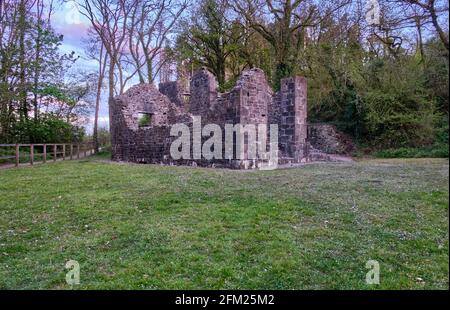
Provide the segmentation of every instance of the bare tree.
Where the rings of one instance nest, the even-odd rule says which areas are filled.
[[[421,49],[424,28],[425,30],[428,25],[431,25],[446,49],[449,50],[448,29],[443,28],[446,23],[448,26],[449,11],[448,0],[381,0],[381,3],[386,7],[385,11],[390,13],[387,18],[385,27],[391,30],[408,29],[416,29],[418,37],[418,48]]]
[[[128,35],[127,30],[127,25],[130,13],[138,0],[84,0],[80,2],[81,12],[90,22],[93,29],[97,34],[100,39],[108,57],[108,102],[110,119],[111,119],[112,107],[114,99],[117,82],[119,80],[121,81],[118,93],[123,93],[125,86],[123,82],[123,71],[122,64],[120,60],[123,54]],[[114,126],[110,126],[111,135],[114,135]],[[116,68],[120,75],[118,79],[116,75]]]
[[[53,12],[53,1],[51,0],[46,3],[42,0],[36,0],[36,13],[35,11],[36,19],[35,49],[34,66],[33,93],[34,99],[33,97],[34,117],[35,121],[37,121],[39,116],[38,92],[41,70],[42,70],[41,63],[42,42],[45,29],[50,23],[50,19]]]
[[[438,1],[434,0],[422,0],[424,1],[416,0],[404,0],[414,6],[417,6],[424,10],[425,13],[428,14],[434,27],[446,49],[449,50],[449,42],[448,33],[446,34],[439,20],[439,14],[447,12],[447,19],[446,23],[448,24],[448,1],[441,2],[441,7],[436,6]]]
[[[174,26],[184,11],[187,7],[187,2],[184,0],[182,2],[175,0],[138,0],[130,15],[130,22],[128,25],[128,44],[130,54],[141,83],[145,82],[152,83],[165,63],[166,57],[160,57],[162,61],[155,63],[162,51]]]
[[[18,27],[19,15],[19,3],[14,0],[7,0],[3,1],[0,1],[0,82],[1,86],[0,99],[0,137],[7,137],[9,133],[10,125],[13,119],[13,112],[15,111],[14,102],[16,98],[16,93],[10,90],[18,88],[20,82],[18,78],[19,76],[16,71],[16,62],[19,49],[15,43],[18,42],[21,32]]]
[[[127,38],[127,24],[129,16],[129,9],[133,7],[137,0],[132,1],[120,0],[85,0],[80,3],[81,12],[90,22],[92,27],[99,37],[108,55],[108,61],[109,69],[108,73],[109,95],[109,100],[112,100],[115,94],[115,70],[117,66],[120,69],[120,58],[123,53],[124,46]],[[122,88],[119,92],[121,94]]]
[[[98,126],[98,122],[100,106],[102,92],[104,79],[106,71],[108,56],[102,43],[100,39],[91,27],[88,32],[88,37],[85,41],[85,49],[87,56],[91,59],[96,61],[98,65],[98,71],[96,87],[95,104],[95,111],[93,131],[93,139],[95,152],[99,152]]]

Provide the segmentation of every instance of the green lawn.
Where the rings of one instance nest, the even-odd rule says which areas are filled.
[[[53,163],[27,168],[0,170],[0,289],[70,289],[65,280],[65,263],[70,259],[77,260],[81,266],[81,289],[361,289],[449,289],[449,256],[448,214],[449,192],[449,163],[447,159],[371,160],[350,164],[315,164],[295,169],[271,171],[235,171],[180,167],[114,164],[99,162],[97,157],[85,160]],[[379,261],[381,269],[380,286],[370,286],[365,283],[366,263],[370,259]]]

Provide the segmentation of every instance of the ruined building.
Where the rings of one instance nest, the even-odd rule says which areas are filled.
[[[292,77],[281,80],[281,90],[274,94],[262,70],[254,69],[244,71],[233,89],[226,93],[219,93],[217,81],[213,74],[205,69],[201,69],[193,74],[189,89],[184,81],[160,83],[159,90],[151,84],[140,84],[132,87],[123,95],[116,97],[111,109],[112,160],[143,163],[208,166],[247,169],[257,168],[266,158],[233,157],[232,159],[208,159],[195,157],[193,147],[190,151],[191,157],[174,160],[170,154],[171,143],[179,137],[170,135],[172,124],[185,123],[196,134],[193,124],[193,116],[201,116],[202,126],[209,124],[216,124],[223,128],[228,124],[268,124],[278,124],[278,152],[279,164],[300,163],[310,161],[316,158],[325,158],[308,143],[307,107],[307,83],[304,77]],[[248,149],[248,139],[244,139],[244,151]]]

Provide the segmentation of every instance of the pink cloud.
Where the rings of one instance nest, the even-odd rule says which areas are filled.
[[[81,23],[79,24],[66,24],[58,25],[55,27],[57,32],[63,35],[64,37],[64,42],[70,44],[77,46],[81,46],[81,39],[87,35],[88,27],[86,24]]]

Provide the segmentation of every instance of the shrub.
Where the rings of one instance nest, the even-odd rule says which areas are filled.
[[[390,149],[377,152],[374,156],[381,158],[449,158],[449,144],[435,144],[429,147],[415,148],[406,148]]]
[[[417,147],[432,144],[434,137],[434,128],[437,118],[434,108],[433,102],[415,94],[401,93],[385,93],[381,91],[372,91],[367,94],[364,99],[366,108],[366,121],[367,129],[371,138],[371,144],[383,147],[397,148],[402,147]]]
[[[81,142],[86,134],[83,127],[75,126],[53,115],[47,115],[37,121],[33,120],[29,120],[20,122],[15,126],[15,138],[16,142],[27,143],[58,143]]]

